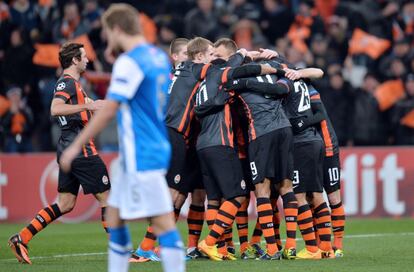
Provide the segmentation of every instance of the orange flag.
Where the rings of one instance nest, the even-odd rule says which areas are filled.
[[[38,43],[34,45],[36,51],[33,57],[33,63],[37,65],[49,67],[56,67],[56,68],[60,66],[59,58],[59,54],[60,44],[42,44]],[[72,42],[79,43],[83,44],[87,56],[90,61],[94,61],[97,57],[92,45],[87,35],[85,34],[73,39],[67,42]]]
[[[33,57],[33,63],[37,65],[49,67],[59,67],[60,65],[58,54],[59,54],[59,45],[57,44],[35,44],[34,46],[36,50],[36,51]]]
[[[349,49],[348,53],[351,55],[358,54],[365,54],[369,56],[373,59],[377,59],[380,56],[391,46],[391,42],[388,40],[379,38],[373,35],[367,33],[362,30],[357,28],[355,29],[351,39],[349,42]]]
[[[414,110],[411,111],[403,117],[400,121],[401,124],[409,127],[414,128]]]
[[[384,111],[388,109],[393,106],[396,102],[404,96],[404,86],[402,80],[398,79],[399,80],[390,80],[385,82],[377,87],[377,88],[374,95],[379,103],[379,107],[381,111]]]
[[[6,97],[0,95],[0,117],[4,115],[9,109],[10,108],[10,104],[9,100],[5,98]]]

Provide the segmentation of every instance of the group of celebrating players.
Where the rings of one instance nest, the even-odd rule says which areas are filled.
[[[93,194],[102,206],[102,221],[105,231],[109,232],[109,271],[128,271],[128,262],[163,261],[165,270],[174,267],[174,271],[184,271],[182,245],[171,211],[174,210],[176,221],[187,197],[191,194],[191,203],[187,217],[188,229],[187,259],[207,258],[217,261],[236,259],[232,230],[236,221],[240,245],[240,258],[264,260],[295,259],[316,259],[342,257],[345,216],[340,194],[340,169],[338,141],[319,94],[310,81],[322,77],[324,72],[316,68],[297,69],[272,50],[249,51],[238,48],[234,41],[223,37],[214,43],[200,37],[190,40],[179,38],[173,41],[170,47],[170,56],[174,63],[172,78],[168,78],[169,62],[162,50],[146,43],[139,28],[135,9],[125,4],[114,4],[105,13],[102,19],[107,36],[109,52],[124,51],[116,60],[106,101],[92,101],[82,89],[79,79],[89,62],[82,44],[70,43],[63,45],[59,53],[63,74],[56,84],[51,110],[62,131],[58,146],[57,155],[60,168],[57,201],[39,211],[28,225],[9,239],[9,246],[19,262],[32,264],[26,246],[35,235],[59,217],[71,211],[75,205],[80,185],[86,194]],[[93,138],[117,112],[122,167],[123,172],[111,186],[106,168],[97,152]],[[129,259],[131,244],[125,220],[149,217],[150,224],[143,240]],[[256,196],[257,221],[250,242],[248,238],[248,210],[251,192]],[[281,222],[277,203],[280,195],[286,227],[286,242],[282,244],[279,227]],[[305,249],[296,252],[296,230],[298,226],[305,243]],[[205,220],[209,229],[207,236],[199,241]],[[164,117],[162,102],[166,94],[169,98]],[[325,189],[328,197],[330,210],[322,195]],[[260,247],[262,234],[266,243],[265,251]],[[156,245],[157,236],[162,249],[159,255]]]
[[[172,161],[166,178],[172,195],[176,220],[187,197],[191,192],[191,203],[188,215],[188,258],[199,258],[206,255],[213,260],[235,260],[235,252],[232,240],[232,225],[236,222],[240,243],[240,259],[256,258],[261,260],[288,259],[313,259],[343,257],[342,243],[345,217],[340,195],[340,173],[339,150],[336,136],[318,92],[311,84],[310,79],[323,76],[323,71],[315,68],[296,70],[274,51],[249,52],[243,49],[238,50],[234,41],[223,37],[213,44],[204,38],[197,37],[191,40],[180,38],[173,41],[170,47],[170,55],[174,62],[173,78],[169,88],[169,101],[167,110],[166,123],[172,148]],[[149,227],[143,241],[130,260],[136,262],[159,259],[154,251],[155,237]],[[248,207],[252,190],[256,196],[257,222],[252,239],[248,243]],[[279,229],[280,221],[277,202],[280,195],[282,199],[287,238],[283,249]],[[302,251],[296,253],[296,229],[298,225],[306,246]],[[204,218],[210,228],[207,237],[199,243]],[[328,195],[331,213],[322,195],[324,188]],[[266,240],[266,251],[260,248],[261,234]],[[334,241],[332,246],[331,239],[331,224],[333,228]],[[204,206],[206,192],[208,204],[206,212]]]

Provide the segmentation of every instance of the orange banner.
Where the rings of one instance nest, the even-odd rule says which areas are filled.
[[[391,46],[391,42],[385,39],[382,39],[370,34],[365,32],[358,28],[354,30],[351,40],[349,42],[349,49],[348,53],[351,55],[360,54],[365,54],[369,56],[373,59],[377,59],[379,57]]]
[[[389,80],[378,86],[374,94],[379,104],[380,111],[384,111],[388,109],[393,106],[396,102],[404,96],[404,86],[402,81],[400,80]]]
[[[60,44],[42,44],[38,43],[34,46],[36,50],[32,60],[34,64],[47,67],[54,67],[56,68],[60,66],[59,57]],[[97,57],[92,45],[87,35],[84,34],[70,41],[71,42],[79,43],[83,44],[87,56],[90,61],[94,61]]]
[[[411,111],[403,117],[400,121],[401,124],[409,127],[414,128],[414,110]]]

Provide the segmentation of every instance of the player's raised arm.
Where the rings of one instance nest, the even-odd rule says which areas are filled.
[[[286,68],[283,70],[287,73],[285,75],[288,79],[292,80],[307,79],[315,79],[322,78],[324,74],[323,70],[322,70],[318,68],[307,68],[296,70],[288,68]]]

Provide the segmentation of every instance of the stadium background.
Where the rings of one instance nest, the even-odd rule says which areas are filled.
[[[364,0],[359,1],[319,0],[312,1],[288,0],[136,0],[127,1],[141,10],[141,22],[147,39],[166,49],[173,38],[201,36],[214,40],[222,36],[234,38],[240,46],[248,49],[267,48],[275,49],[298,67],[315,66],[325,70],[325,77],[316,83],[339,138],[341,146],[343,197],[347,216],[361,218],[348,220],[346,233],[351,239],[345,241],[349,258],[326,267],[322,265],[285,264],[286,268],[312,271],[346,271],[350,268],[354,271],[412,271],[413,263],[412,235],[414,210],[414,167],[412,160],[414,137],[414,54],[413,44],[414,22],[414,3],[410,1]],[[104,98],[111,68],[104,58],[105,38],[101,33],[99,18],[103,11],[112,1],[15,0],[11,1],[0,0],[0,239],[0,271],[20,271],[19,267],[10,266],[14,261],[3,246],[9,235],[32,217],[35,212],[56,198],[57,168],[54,151],[58,136],[57,127],[50,118],[49,111],[53,87],[60,73],[57,60],[57,50],[63,41],[74,40],[86,43],[88,56],[92,60],[81,82],[92,98]],[[98,223],[84,223],[76,225],[53,224],[45,233],[51,239],[36,239],[33,243],[34,260],[40,265],[29,271],[63,271],[92,271],[104,266],[104,251],[106,240],[102,239]],[[115,159],[117,150],[115,122],[97,139],[102,154],[111,171],[116,171]],[[98,207],[92,198],[80,196],[78,205],[72,213],[62,218],[62,222],[77,222],[99,218]],[[243,271],[248,265],[223,266],[222,271]],[[139,228],[132,228],[135,239],[141,238],[146,223],[142,223]],[[192,272],[211,268],[189,264]],[[159,271],[160,267],[149,267],[144,268],[150,271]],[[185,233],[185,223],[180,223],[181,231]],[[54,257],[56,252],[65,258]],[[368,238],[357,242],[357,237]]]

